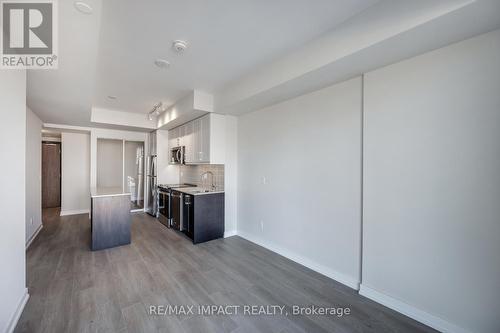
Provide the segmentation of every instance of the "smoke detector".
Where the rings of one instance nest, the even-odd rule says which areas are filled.
[[[186,41],[180,40],[176,40],[172,43],[172,47],[174,51],[178,53],[182,53],[186,49],[188,45]]]
[[[82,1],[75,1],[74,3],[74,7],[80,12],[88,15],[92,14],[93,10],[93,8],[88,4]]]

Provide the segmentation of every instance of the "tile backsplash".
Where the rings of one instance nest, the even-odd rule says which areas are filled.
[[[202,181],[200,175],[207,171],[211,171],[214,176],[214,182],[218,190],[224,190],[224,165],[218,165],[213,164],[209,165],[182,165],[180,168],[180,182],[183,183],[196,184],[198,187],[203,185],[208,187],[211,186],[211,177],[209,174],[206,179]]]

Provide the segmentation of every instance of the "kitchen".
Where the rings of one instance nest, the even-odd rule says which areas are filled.
[[[168,134],[168,142],[169,164],[179,166],[179,184],[157,184],[156,165],[157,161],[156,133],[150,134],[150,150],[151,154],[148,158],[148,169],[150,173],[147,177],[150,191],[148,200],[149,204],[146,210],[147,213],[158,218],[160,222],[167,227],[183,232],[196,243],[224,237],[224,178],[225,134],[217,129],[225,127],[225,117],[220,115],[208,114],[171,129]]]
[[[160,129],[146,134],[144,143],[105,138],[99,134],[95,135],[97,144],[96,183],[91,189],[91,214],[92,249],[97,250],[130,244],[133,240],[131,233],[131,214],[143,211],[154,217],[167,228],[183,234],[195,244],[221,238],[228,235],[225,222],[225,202],[224,179],[226,140],[226,116],[212,113],[207,114],[170,129],[167,136],[160,135],[168,130]],[[158,178],[179,179],[174,184],[158,184]],[[116,201],[113,203],[99,205],[99,198]],[[162,167],[169,169],[160,178],[157,170]],[[199,116],[198,112],[184,112],[192,117]],[[123,200],[131,203],[129,207],[123,204]],[[130,145],[133,151],[127,154]],[[158,160],[167,165],[159,165]],[[104,214],[110,210],[114,213]],[[157,146],[163,147],[159,151]],[[124,223],[123,216],[127,216]],[[111,147],[114,142],[115,148]]]

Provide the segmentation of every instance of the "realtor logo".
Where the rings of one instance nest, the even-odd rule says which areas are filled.
[[[56,2],[52,0],[29,1],[23,0],[0,0],[2,25],[1,42],[1,60],[0,67],[4,69],[56,69],[58,64],[57,57],[57,19]]]

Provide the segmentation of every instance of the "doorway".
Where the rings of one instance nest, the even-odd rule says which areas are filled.
[[[57,142],[42,142],[42,208],[53,208],[61,206],[61,143]]]

